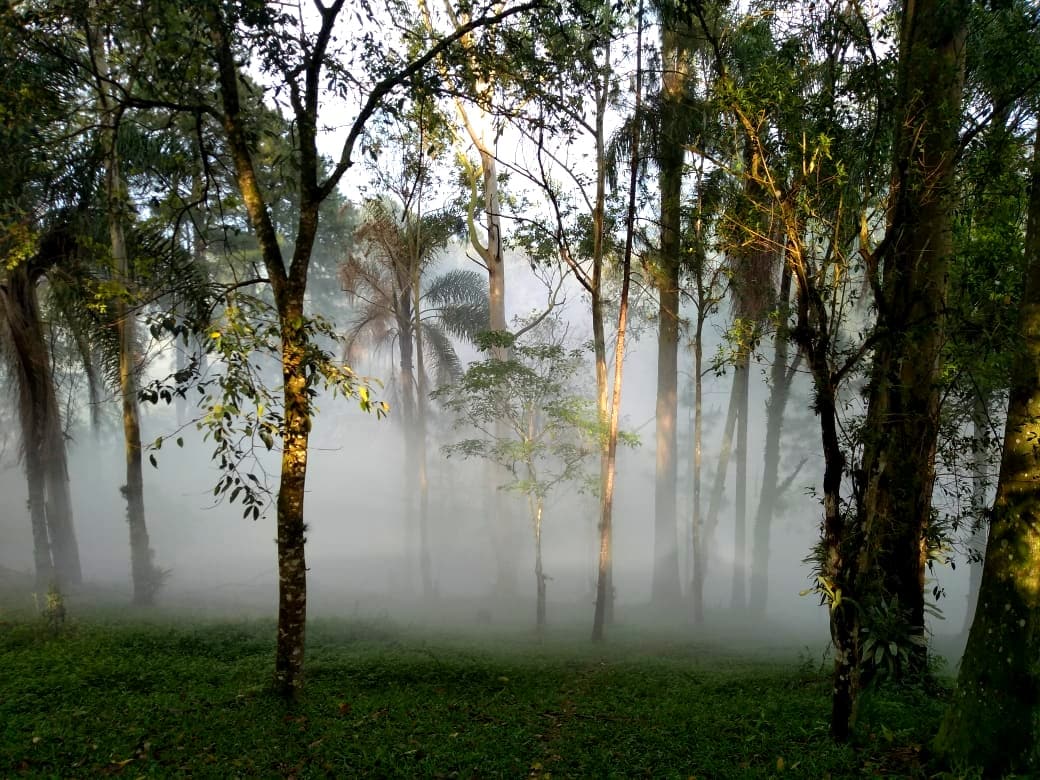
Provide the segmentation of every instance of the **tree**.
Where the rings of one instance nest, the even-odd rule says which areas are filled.
[[[457,426],[468,426],[481,435],[445,446],[445,453],[488,459],[502,466],[511,477],[500,489],[515,490],[526,497],[534,544],[536,595],[536,627],[540,637],[546,625],[546,580],[542,556],[542,532],[547,500],[555,489],[568,483],[588,483],[583,467],[597,451],[601,433],[593,402],[574,393],[573,383],[584,361],[581,351],[566,351],[557,332],[560,323],[549,320],[530,332],[525,343],[493,333],[481,338],[481,347],[486,353],[508,341],[511,358],[504,361],[492,356],[470,366],[455,385],[437,394],[457,416]],[[502,438],[498,422],[504,420],[509,434]],[[545,343],[529,340],[545,333]]]
[[[1036,444],[1040,414],[1040,189],[1040,129],[1034,145],[1026,241],[1027,277],[1022,301],[1019,337],[996,497],[993,507],[977,608],[958,678],[957,688],[934,745],[938,753],[958,764],[981,767],[986,776],[1040,772],[1038,697],[1040,674],[1036,659],[1040,656],[1040,587],[1036,578],[1040,567],[1040,541],[1036,521],[1040,505],[1040,481],[1035,476],[1040,466],[1040,456]]]
[[[0,275],[0,352],[18,391],[21,447],[27,480],[37,586],[43,592],[56,580],[60,587],[80,584],[82,572],[73,522],[69,490],[64,430],[57,400],[52,366],[39,299],[39,289],[45,277],[68,263],[77,251],[75,235],[92,185],[91,168],[83,146],[77,145],[71,105],[76,83],[61,67],[61,57],[32,46],[32,26],[11,6],[0,11],[0,58],[5,74],[0,96],[4,119],[0,124],[0,159],[6,172],[0,183],[0,255],[4,260]]]
[[[935,453],[939,422],[941,352],[945,331],[946,282],[952,253],[952,205],[954,201],[954,163],[958,155],[969,2],[928,2],[902,4],[892,151],[892,178],[885,237],[867,258],[877,316],[877,340],[870,367],[862,462],[858,476],[862,498],[858,509],[862,540],[856,566],[855,597],[861,606],[857,618],[865,620],[870,606],[897,602],[912,633],[924,633],[925,534],[931,520]],[[925,648],[916,646],[913,653],[915,671],[924,672]]]
[[[420,216],[409,211],[410,198],[399,216],[394,205],[384,200],[368,202],[355,237],[357,249],[341,267],[342,286],[347,295],[361,305],[347,328],[345,344],[349,355],[364,341],[379,347],[395,341],[399,352],[399,377],[406,448],[407,515],[413,515],[413,498],[419,499],[418,533],[409,528],[409,532],[418,543],[423,592],[429,598],[434,592],[430,566],[426,464],[426,402],[429,383],[425,362],[428,357],[435,368],[438,387],[456,379],[462,370],[449,336],[471,340],[488,325],[486,285],[476,271],[454,270],[430,279],[428,272],[434,261],[459,229],[458,219],[450,211],[430,212]]]
[[[632,122],[629,156],[629,181],[624,250],[622,257],[621,283],[614,355],[614,373],[610,399],[610,411],[606,439],[606,449],[602,480],[599,561],[592,635],[594,642],[604,639],[604,627],[612,617],[614,601],[612,574],[613,499],[616,475],[616,454],[618,441],[625,342],[629,311],[629,300],[636,229],[637,186],[642,165],[641,122]],[[634,94],[633,116],[638,117],[642,114],[644,3],[640,0],[636,15]]]
[[[130,209],[129,196],[122,172],[118,141],[122,106],[115,93],[120,90],[120,74],[113,73],[109,66],[108,43],[101,29],[97,4],[93,2],[90,17],[87,21],[87,45],[93,68],[94,86],[100,120],[100,146],[104,161],[104,197],[114,275],[120,289],[114,300],[114,323],[119,342],[118,367],[126,462],[126,482],[122,489],[127,505],[134,604],[152,605],[159,583],[159,575],[155,568],[146,524],[142,462],[142,449],[137,377],[139,370],[137,363],[136,314],[127,302],[132,298],[131,262],[124,227]]]
[[[660,3],[662,76],[659,105],[660,125],[655,156],[659,171],[660,197],[660,260],[655,279],[659,294],[658,333],[658,367],[656,413],[656,452],[654,518],[654,562],[652,596],[654,601],[663,604],[677,604],[680,595],[679,564],[676,530],[678,377],[677,363],[679,338],[680,272],[683,264],[681,202],[690,101],[687,97],[691,41],[686,19],[681,19],[670,3]]]
[[[335,367],[312,340],[314,328],[304,313],[311,257],[318,232],[320,208],[355,162],[356,149],[368,120],[387,109],[387,98],[474,30],[503,23],[537,6],[537,0],[487,12],[458,27],[451,35],[423,41],[419,53],[394,62],[386,56],[383,39],[360,33],[346,37],[346,49],[338,50],[337,23],[347,4],[342,0],[317,5],[317,30],[307,30],[307,21],[266,5],[237,8],[206,7],[199,16],[184,24],[206,45],[217,75],[219,102],[216,106],[197,96],[171,101],[141,96],[133,104],[191,111],[214,118],[221,127],[238,186],[274,299],[282,376],[282,409],[276,429],[282,448],[277,507],[279,590],[278,638],[275,663],[275,687],[290,696],[302,685],[307,592],[304,509],[307,468],[307,449],[313,414],[313,398],[323,375],[350,394],[356,386],[352,372]],[[285,257],[271,216],[269,196],[258,173],[259,163],[252,137],[254,118],[243,98],[237,53],[244,48],[258,54],[264,68],[288,98],[296,141],[294,150],[299,208],[291,259]],[[359,58],[387,67],[364,85],[338,159],[325,174],[317,145],[325,77],[355,85],[365,72]],[[356,9],[358,23],[375,23],[370,7]]]

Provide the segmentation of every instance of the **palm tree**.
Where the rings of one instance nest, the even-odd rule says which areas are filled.
[[[351,254],[340,270],[343,289],[358,308],[347,330],[344,343],[349,354],[358,355],[363,344],[377,350],[396,343],[399,357],[399,374],[395,383],[400,393],[406,448],[406,481],[412,482],[419,499],[418,543],[423,595],[430,597],[435,592],[429,555],[428,492],[426,473],[426,403],[429,381],[426,366],[429,359],[436,385],[446,385],[462,372],[451,338],[471,339],[479,332],[488,328],[489,317],[486,279],[477,272],[460,269],[449,271],[424,283],[424,273],[462,227],[457,216],[446,210],[417,217],[405,207],[399,214],[395,204],[385,200],[372,200],[365,205],[362,221],[354,236],[357,252]],[[407,505],[407,516],[414,517],[411,497]]]

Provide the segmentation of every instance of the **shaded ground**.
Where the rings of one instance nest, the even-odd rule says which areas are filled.
[[[788,655],[785,660],[736,653],[719,644],[652,636],[620,626],[606,645],[594,646],[581,633],[558,632],[539,645],[527,630],[486,625],[461,633],[420,634],[381,617],[313,621],[309,633],[306,693],[296,705],[288,707],[265,690],[272,669],[274,626],[270,620],[186,622],[171,615],[92,610],[52,631],[41,618],[0,612],[0,775],[258,777],[391,776],[414,777],[788,777],[911,776],[921,773],[922,747],[937,727],[943,696],[919,690],[881,690],[864,699],[858,746],[837,747],[827,737],[829,683],[819,657]]]

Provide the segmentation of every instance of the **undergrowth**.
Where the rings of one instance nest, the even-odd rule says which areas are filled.
[[[289,705],[267,692],[274,651],[272,621],[179,623],[94,617],[67,623],[58,634],[34,619],[0,622],[0,775],[258,777],[636,777],[789,777],[912,776],[923,773],[923,748],[942,715],[942,690],[882,689],[865,698],[856,745],[838,747],[828,737],[829,680],[818,663],[744,657],[725,647],[672,639],[658,642],[631,635],[598,646],[564,636],[538,643],[525,632],[422,638],[384,619],[313,620],[309,628],[305,694]]]

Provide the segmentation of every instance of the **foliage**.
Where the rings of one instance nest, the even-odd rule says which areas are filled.
[[[222,474],[213,489],[214,496],[242,503],[244,517],[260,518],[273,497],[259,453],[276,450],[284,428],[283,403],[270,374],[278,368],[281,351],[279,323],[271,305],[263,299],[240,292],[227,298],[222,320],[211,326],[205,351],[220,366],[216,372],[200,375],[198,361],[181,371],[151,382],[139,392],[143,401],[171,403],[175,397],[184,397],[193,386],[198,391],[201,416],[195,423],[205,439],[213,442],[213,459]],[[387,403],[373,399],[371,381],[357,376],[349,366],[337,360],[322,343],[333,343],[337,332],[331,324],[321,318],[307,318],[299,325],[303,337],[302,373],[305,378],[304,392],[313,404],[323,392],[355,399],[362,410],[383,417],[390,411]],[[181,447],[184,441],[177,433],[159,436],[151,445],[150,462],[157,467],[157,453],[165,441],[172,439]]]
[[[543,500],[555,486],[572,481],[584,486],[595,485],[585,472],[584,465],[599,454],[606,431],[598,418],[594,401],[575,392],[575,380],[586,364],[582,350],[566,350],[555,328],[561,327],[558,320],[550,319],[518,341],[509,333],[489,332],[478,337],[478,347],[490,356],[468,368],[456,384],[435,393],[456,416],[456,427],[472,428],[479,435],[444,447],[445,453],[485,459],[504,467],[513,479],[503,487]],[[510,348],[510,359],[504,360],[491,356],[492,349]],[[635,443],[631,435],[624,437],[626,443]],[[505,436],[499,426],[505,423]]]

